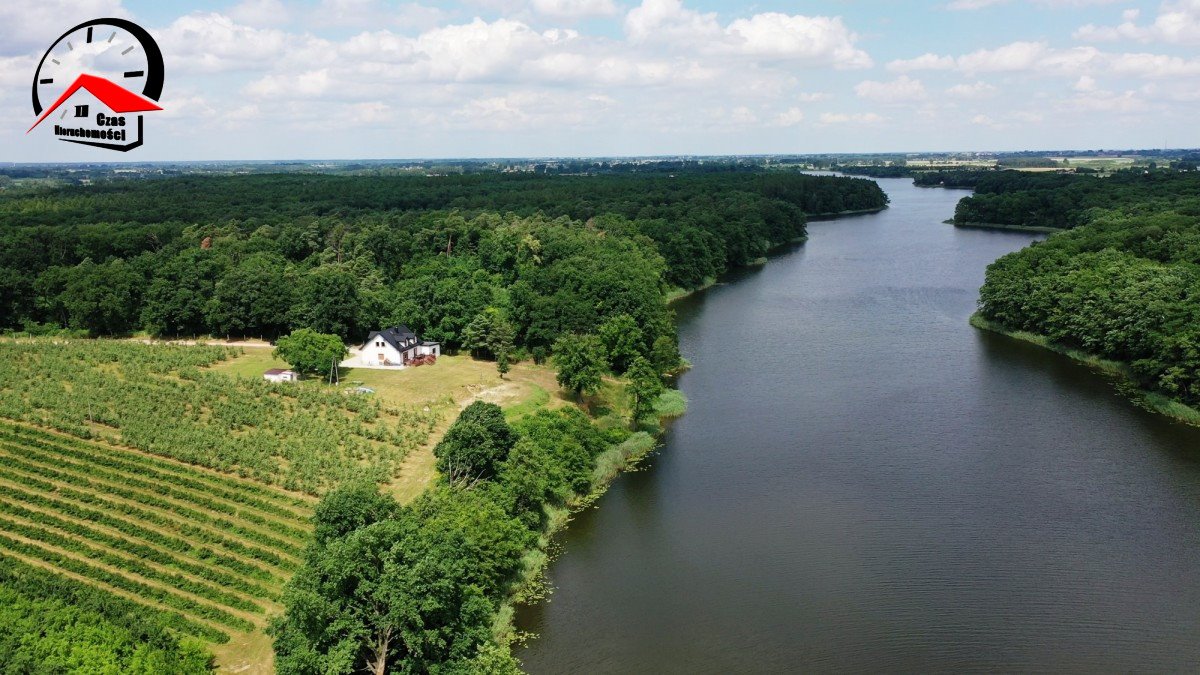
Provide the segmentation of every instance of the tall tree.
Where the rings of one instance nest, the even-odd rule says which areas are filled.
[[[578,396],[594,394],[598,391],[602,383],[607,361],[604,347],[600,339],[593,335],[566,334],[562,336],[554,343],[553,352],[554,362],[557,369],[557,380],[559,385],[574,392]]]
[[[605,347],[609,366],[615,373],[620,374],[624,373],[633,361],[642,354],[644,347],[643,333],[633,318],[627,314],[620,314],[610,318],[600,325],[598,334]]]
[[[69,317],[71,327],[85,329],[97,335],[110,335],[127,333],[135,327],[140,308],[142,289],[146,280],[124,261],[119,259],[99,265],[86,260],[77,267],[67,281],[62,296],[62,303]]]
[[[278,339],[273,355],[277,358],[284,360],[298,372],[317,375],[329,373],[334,366],[345,358],[348,349],[337,335],[324,334],[304,328]]]
[[[345,266],[337,264],[320,265],[303,276],[300,284],[296,303],[291,314],[291,324],[296,327],[309,328],[318,332],[333,334],[345,339],[351,338],[358,330],[357,319],[360,314],[358,280]]]
[[[170,257],[155,273],[154,278],[147,289],[145,303],[140,320],[147,330],[156,335],[200,335],[208,331],[206,308],[215,291],[217,281],[224,272],[228,264],[227,258],[208,249],[193,248]]]
[[[451,482],[466,483],[493,477],[515,443],[516,437],[504,418],[503,410],[495,404],[476,400],[465,408],[434,449],[438,468]]]
[[[629,383],[629,394],[631,398],[632,421],[635,425],[651,416],[654,411],[655,402],[665,389],[660,376],[650,362],[643,357],[637,356],[626,373]]]
[[[275,337],[284,333],[289,325],[288,320],[293,305],[294,285],[288,273],[286,261],[277,255],[260,253],[249,256],[228,271],[216,284],[214,295],[208,306],[208,322],[214,333],[225,335]]]

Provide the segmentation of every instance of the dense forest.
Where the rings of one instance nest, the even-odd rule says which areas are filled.
[[[1091,221],[1094,217],[1090,209],[1126,208],[1139,203],[1142,209],[1167,210],[1195,195],[1200,188],[1200,173],[1136,169],[1119,171],[1107,178],[1091,174],[1037,173],[1014,171],[987,172],[979,175],[974,187],[975,194],[960,201],[953,220],[957,224],[985,224],[1069,229]]]
[[[1159,172],[1118,173],[1110,178],[1020,174],[989,177],[1004,180],[959,206],[959,216],[992,222],[1051,223],[1072,229],[1003,257],[989,266],[980,299],[980,315],[1002,327],[1036,333],[1059,345],[1128,364],[1137,384],[1193,406],[1200,401],[1200,174]]]
[[[156,335],[278,336],[298,328],[310,328],[354,341],[380,325],[403,323],[452,349],[462,346],[464,328],[487,307],[498,307],[514,324],[518,347],[547,349],[563,332],[588,332],[613,315],[628,314],[642,326],[648,344],[673,331],[661,297],[669,287],[692,289],[732,268],[749,263],[776,246],[805,236],[805,215],[885,207],[886,195],[871,181],[780,172],[729,171],[631,176],[565,176],[491,175],[354,177],[297,174],[176,178],[0,195],[0,329],[46,330],[61,327],[110,336],[145,330]]]

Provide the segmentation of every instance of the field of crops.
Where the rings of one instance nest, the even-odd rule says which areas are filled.
[[[279,613],[282,587],[300,565],[311,534],[310,518],[318,496],[347,477],[391,481],[407,455],[427,443],[453,398],[414,396],[412,403],[383,396],[361,396],[314,382],[275,384],[212,367],[240,355],[240,349],[59,338],[0,340],[0,586],[0,598],[13,605],[9,615],[52,610],[61,622],[85,621],[127,637],[81,642],[79,626],[44,633],[31,621],[7,635],[0,630],[0,659],[17,656],[38,661],[24,648],[80,650],[145,644],[149,634],[197,638],[230,658],[269,663],[269,643],[262,632],[269,616]],[[163,652],[187,660],[187,648],[176,645]]]
[[[31,340],[0,342],[0,417],[27,422],[80,437],[106,440],[188,463],[315,495],[348,478],[366,478],[382,483],[392,478],[405,455],[426,442],[440,415],[426,408],[386,406],[377,399],[319,387],[269,383],[255,379],[238,379],[205,367],[234,356],[236,351],[221,347],[153,345],[114,340]]]
[[[10,422],[0,422],[0,555],[56,572],[152,609],[176,632],[214,642],[225,642],[231,632],[248,632],[263,626],[268,611],[274,611],[283,582],[297,566],[307,541],[313,499],[249,481],[102,443],[79,439]]]

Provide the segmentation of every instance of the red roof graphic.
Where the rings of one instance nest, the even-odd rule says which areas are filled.
[[[118,85],[107,79],[87,74],[80,74],[77,78],[52,105],[47,108],[27,132],[28,133],[76,92],[80,87],[85,89],[116,113],[127,113],[159,110],[163,109],[153,102]]]

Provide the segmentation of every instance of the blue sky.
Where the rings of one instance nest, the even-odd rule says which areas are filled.
[[[1193,111],[1200,95],[1200,0],[855,0],[731,3],[712,0],[462,0],[454,2],[367,0],[239,0],[205,3],[98,0],[10,2],[0,9],[0,161],[65,161],[541,156],[1200,147]],[[24,133],[34,117],[28,93],[38,59],[59,34],[79,22],[103,16],[130,17],[150,30],[163,49],[167,72],[161,113],[147,114],[147,144],[127,156],[57,142],[47,133]]]

